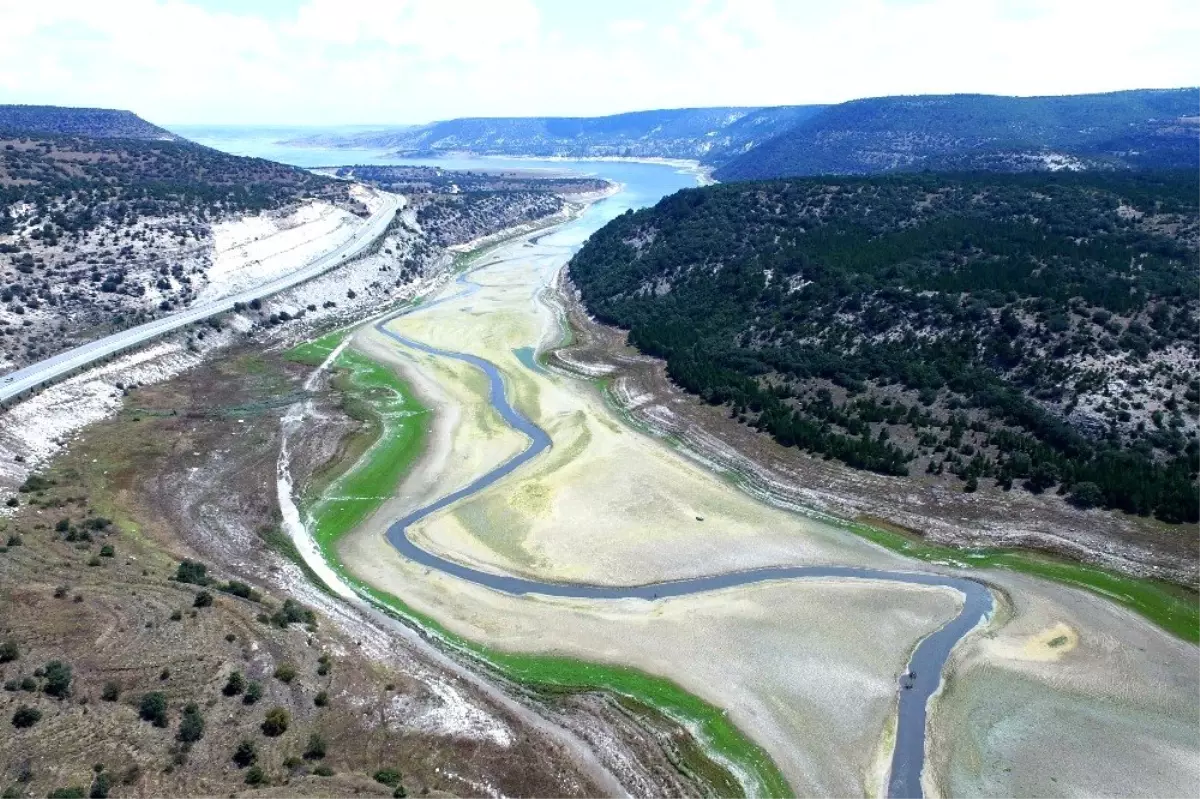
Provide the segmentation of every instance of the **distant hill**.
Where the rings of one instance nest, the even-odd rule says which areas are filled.
[[[148,122],[129,111],[110,109],[23,105],[0,105],[0,131],[85,136],[95,138],[118,138],[172,141],[184,141],[181,137]]]
[[[826,106],[787,106],[770,108],[727,107],[644,111],[599,117],[549,117],[463,118],[410,127],[345,136],[318,136],[295,140],[291,144],[387,148],[411,155],[463,151],[483,155],[504,155],[576,157],[656,157],[693,159],[720,164],[821,111]]]
[[[785,445],[862,469],[959,485],[966,492],[1022,485],[1036,494],[1056,486],[1077,505],[1116,508],[1173,522],[1196,521],[1200,384],[1194,334],[1200,321],[1197,256],[1200,237],[1195,172],[920,174],[736,182],[678,192],[649,209],[623,214],[593,235],[569,264],[569,274],[588,308],[600,321],[629,330],[629,341],[646,353],[664,358],[673,381]]]
[[[889,97],[857,100],[826,108],[719,168],[714,176],[724,181],[824,174],[865,174],[908,170],[972,170],[1021,171],[1098,168],[1196,168],[1200,163],[1200,88],[1164,90],[1137,90],[1101,94],[1027,98],[980,95]]]

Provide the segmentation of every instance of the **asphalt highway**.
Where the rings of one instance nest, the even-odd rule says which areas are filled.
[[[0,377],[0,402],[4,402],[24,392],[69,374],[96,361],[137,346],[164,334],[232,309],[235,303],[245,303],[274,294],[309,280],[358,255],[383,234],[405,201],[400,195],[385,195],[385,205],[374,213],[349,240],[292,273],[259,286],[221,299],[191,306],[186,309],[68,350]]]

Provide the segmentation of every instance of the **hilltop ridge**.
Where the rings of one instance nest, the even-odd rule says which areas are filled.
[[[119,138],[182,142],[183,138],[165,129],[148,122],[130,111],[114,109],[69,107],[38,105],[0,105],[0,131],[85,136],[96,138]]]

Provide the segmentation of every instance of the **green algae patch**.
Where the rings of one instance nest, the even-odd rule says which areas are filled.
[[[364,428],[348,441],[341,462],[346,467],[332,466],[339,474],[318,474],[305,502],[312,533],[320,546],[334,541],[366,520],[395,490],[420,453],[424,443],[426,428],[424,417],[427,411],[414,397],[406,384],[386,366],[356,351],[348,349],[343,351],[332,365],[336,373],[334,384],[342,393],[347,414],[364,424]],[[327,358],[340,341],[327,336],[316,342],[300,356]]]
[[[284,355],[287,360],[314,366],[319,366],[332,353],[348,334],[345,329],[332,332],[312,341],[302,343],[294,347]]]
[[[1010,549],[988,548],[962,549],[930,543],[914,535],[861,522],[826,519],[894,552],[915,559],[963,568],[989,568],[1008,569],[1084,589],[1131,609],[1175,636],[1193,643],[1200,643],[1200,599],[1194,591],[1165,581],[1127,576],[1115,571],[1038,553]]]

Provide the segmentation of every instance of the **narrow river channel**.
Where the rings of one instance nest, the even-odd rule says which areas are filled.
[[[489,382],[489,403],[511,427],[523,433],[531,443],[522,452],[463,487],[389,524],[387,539],[404,557],[438,571],[510,595],[536,594],[586,600],[641,599],[652,601],[772,581],[828,578],[882,581],[950,588],[963,594],[964,604],[958,616],[918,643],[898,684],[898,719],[888,787],[890,797],[922,797],[921,775],[924,764],[928,701],[940,685],[943,669],[955,645],[993,611],[992,593],[980,583],[961,577],[925,572],[888,571],[848,566],[799,566],[755,569],[666,582],[625,586],[577,584],[534,580],[478,570],[433,554],[416,546],[407,535],[409,528],[427,517],[494,484],[553,446],[550,436],[510,404],[502,376],[495,364],[475,355],[436,348],[388,330],[387,323],[403,313],[415,313],[477,288],[465,275],[459,278],[460,292],[376,322],[376,330],[403,346],[439,357],[462,361],[484,372]],[[623,192],[596,205],[584,215],[547,236],[541,236],[536,246],[568,251],[580,245],[589,234],[622,210],[658,200],[657,185],[634,182],[638,174],[670,171],[660,166],[620,164],[616,170],[600,169],[601,175],[622,181]]]

